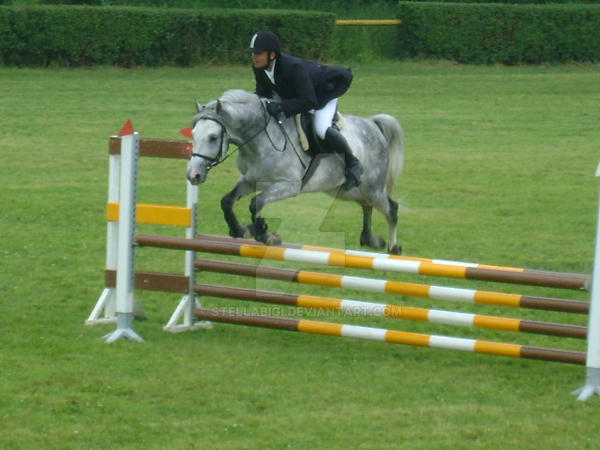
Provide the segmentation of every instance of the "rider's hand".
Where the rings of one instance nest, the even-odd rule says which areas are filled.
[[[283,112],[283,106],[281,102],[268,102],[266,106],[267,110],[270,115],[275,117],[279,115],[279,114]]]

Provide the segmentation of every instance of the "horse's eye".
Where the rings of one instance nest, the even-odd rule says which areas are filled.
[[[218,137],[217,136],[213,134],[214,135],[209,135],[209,141],[212,142],[213,142],[217,141]]]

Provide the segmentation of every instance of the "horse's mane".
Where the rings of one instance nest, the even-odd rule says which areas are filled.
[[[237,103],[249,103],[253,100],[258,98],[256,94],[240,89],[234,89],[224,92],[221,97],[220,100],[224,102]]]

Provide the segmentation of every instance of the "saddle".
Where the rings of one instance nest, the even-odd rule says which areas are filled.
[[[331,150],[323,146],[320,138],[316,134],[313,124],[313,112],[297,113],[294,118],[301,146],[303,150],[313,156],[319,153],[331,153]],[[331,125],[340,131],[344,128],[345,119],[337,110]]]

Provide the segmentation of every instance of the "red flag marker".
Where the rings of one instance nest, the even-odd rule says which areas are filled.
[[[192,129],[193,128],[189,127],[181,130],[180,129],[180,134],[191,140],[193,140]]]
[[[132,124],[130,120],[128,119],[123,126],[120,131],[118,135],[120,137],[124,136],[131,135],[134,133],[134,129]]]

